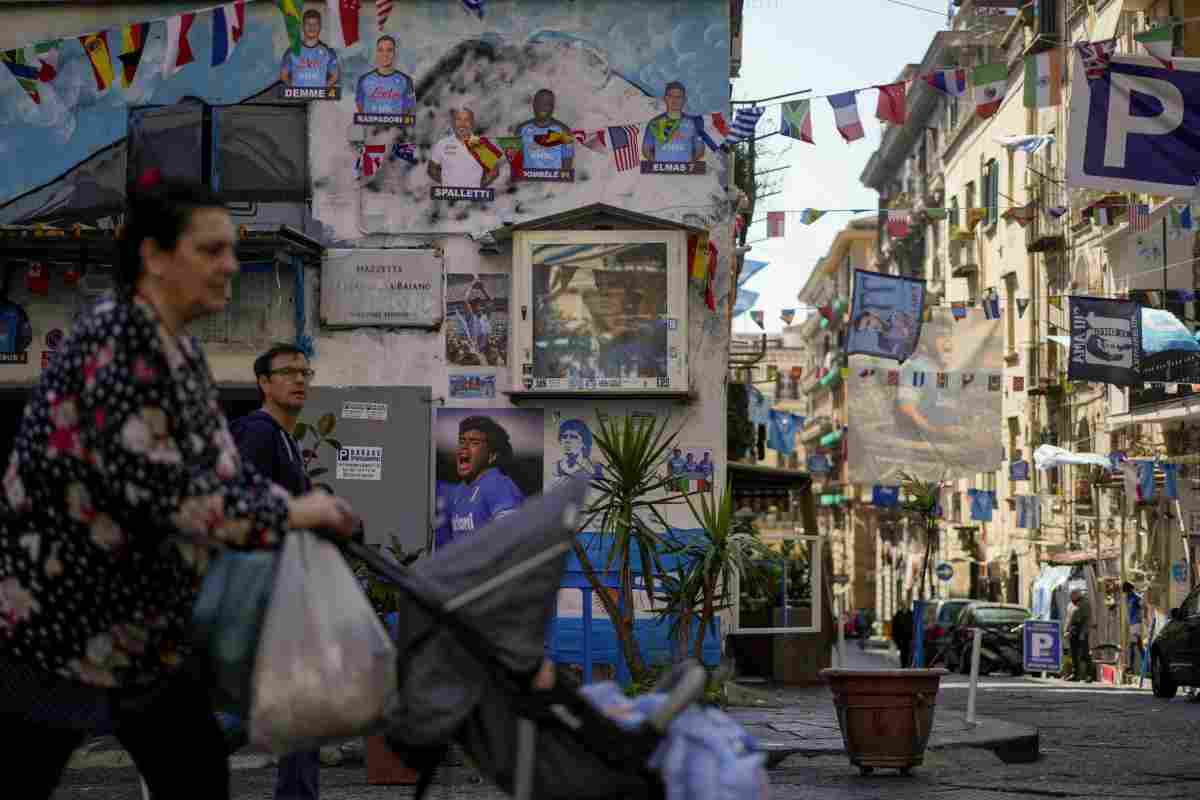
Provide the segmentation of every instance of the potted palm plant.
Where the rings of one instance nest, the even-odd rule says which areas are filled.
[[[848,759],[866,775],[880,767],[895,768],[907,776],[912,767],[921,765],[931,732],[940,677],[948,672],[940,669],[858,670],[824,669],[821,674],[829,683]],[[905,499],[904,508],[922,519],[926,534],[926,555],[922,573],[923,585],[933,542],[936,538],[938,484],[902,473],[901,486]]]

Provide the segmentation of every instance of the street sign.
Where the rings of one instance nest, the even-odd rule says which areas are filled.
[[[1030,620],[1023,623],[1023,637],[1024,669],[1028,672],[1060,672],[1062,667],[1062,643],[1061,628],[1058,622],[1050,621]]]
[[[954,572],[953,566],[947,562],[940,562],[935,569],[935,574],[941,581],[945,582],[949,581],[953,578]]]
[[[849,575],[834,575],[832,578],[832,583],[835,585],[845,585],[849,584],[850,580]]]

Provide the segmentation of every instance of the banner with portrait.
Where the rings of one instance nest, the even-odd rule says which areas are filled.
[[[1000,468],[1002,461],[1002,415],[1003,333],[1000,319],[987,319],[981,308],[970,308],[964,318],[956,320],[950,309],[934,308],[922,331],[917,349],[900,369],[892,360],[858,354],[849,358],[848,396],[855,399],[849,406],[847,436],[849,482],[895,484],[903,473],[924,480],[942,480],[966,477]]]
[[[1071,342],[1068,361],[1068,377],[1072,380],[1105,383],[1124,386],[1138,385],[1143,381],[1139,371],[1142,339],[1140,306],[1134,301],[1071,296],[1070,303]]]
[[[923,317],[926,286],[924,280],[881,274],[877,272],[855,269],[850,324],[846,339],[846,354],[862,354],[899,361],[902,365],[916,350],[920,336]]]

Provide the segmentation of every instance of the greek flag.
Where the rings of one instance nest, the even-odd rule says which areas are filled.
[[[727,143],[736,143],[753,138],[756,126],[765,109],[758,107],[740,108],[736,111],[735,118],[727,138]]]

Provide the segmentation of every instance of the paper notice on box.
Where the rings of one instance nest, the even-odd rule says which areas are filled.
[[[340,448],[338,455],[336,469],[336,479],[341,480],[370,480],[377,481],[382,480],[382,447],[367,447],[354,446]]]
[[[342,406],[342,419],[349,419],[377,421],[387,421],[389,408],[388,403],[352,401],[345,401]]]

